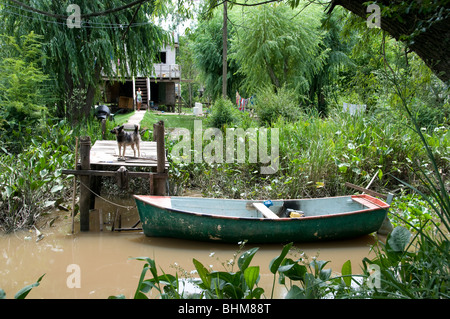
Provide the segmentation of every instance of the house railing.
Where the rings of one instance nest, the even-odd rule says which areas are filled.
[[[153,77],[159,79],[170,79],[168,80],[175,79],[179,79],[181,76],[181,66],[177,64],[155,64],[154,67]]]

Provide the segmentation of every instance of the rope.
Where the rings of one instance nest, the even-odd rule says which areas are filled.
[[[96,196],[105,201],[111,204],[121,208],[127,209],[128,211],[135,208],[137,206],[126,206],[115,203],[103,197],[95,192],[86,185],[80,180],[80,184],[82,185],[92,193]]]

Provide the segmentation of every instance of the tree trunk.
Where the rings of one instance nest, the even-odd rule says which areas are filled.
[[[448,83],[450,79],[450,62],[448,58],[450,55],[450,35],[448,6],[436,6],[435,10],[421,10],[427,8],[418,1],[411,1],[410,5],[407,10],[394,12],[388,16],[380,15],[381,29],[386,31],[397,40],[404,41],[409,48],[416,53],[433,72],[439,78],[444,82]],[[328,13],[331,13],[334,7],[338,5],[365,19],[368,17],[367,6],[363,4],[368,0],[333,0],[330,5]],[[401,1],[391,1],[383,0],[377,2],[388,8],[401,5]],[[410,39],[405,41],[405,37],[410,37],[413,33],[418,33]],[[438,10],[443,10],[444,14],[439,18]]]
[[[222,72],[222,95],[225,100],[227,97],[227,40],[228,36],[227,27],[227,1],[226,1],[222,4],[224,5],[223,12],[223,57],[222,61],[223,65]]]
[[[323,117],[327,116],[327,104],[323,90],[322,86],[320,84],[317,91],[318,109],[318,111],[319,115]]]
[[[279,80],[274,71],[272,67],[267,61],[264,57],[264,59],[265,63],[271,79],[272,83],[275,87],[275,91],[277,91],[280,87],[281,85]]]
[[[66,69],[64,74],[65,82],[64,91],[60,99],[61,102],[59,106],[58,115],[61,117],[67,118],[72,112],[72,103],[71,103],[73,95],[73,91],[74,87],[73,80],[70,73],[68,69]]]
[[[189,99],[189,108],[193,107],[192,106],[192,85],[189,81],[188,85]]]
[[[90,116],[90,114],[92,107],[94,103],[95,92],[99,81],[100,79],[100,74],[101,68],[100,68],[97,63],[95,67],[94,82],[89,84],[86,91],[86,98],[82,113],[83,116],[86,117]]]

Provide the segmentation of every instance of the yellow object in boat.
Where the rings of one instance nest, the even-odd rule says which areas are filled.
[[[293,211],[293,212],[290,213],[290,218],[299,218],[304,217],[304,213],[298,212]]]

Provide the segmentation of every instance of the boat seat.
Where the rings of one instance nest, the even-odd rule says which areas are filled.
[[[267,218],[273,219],[277,219],[280,218],[267,207],[262,203],[253,203],[253,206]]]

